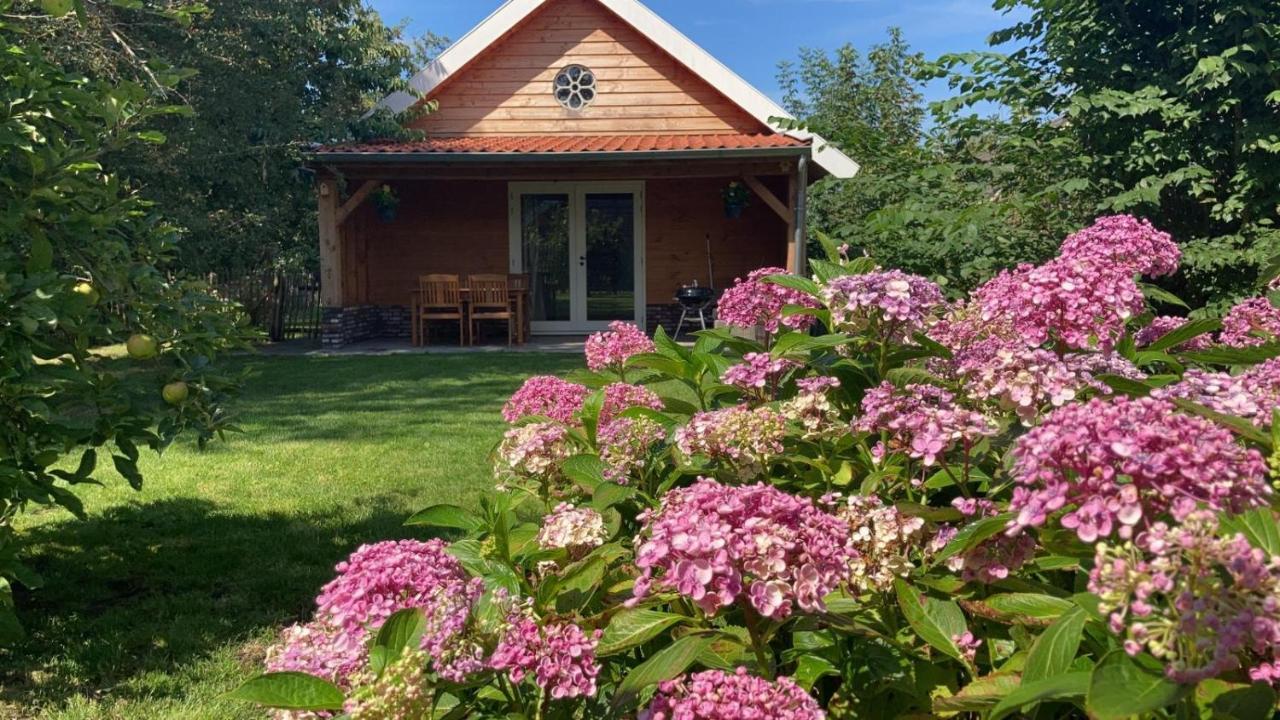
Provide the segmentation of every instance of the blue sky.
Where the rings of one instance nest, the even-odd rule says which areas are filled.
[[[931,57],[950,52],[985,49],[988,34],[1012,24],[1014,18],[991,9],[991,0],[644,0],[648,6],[760,89],[777,98],[776,68],[779,61],[794,58],[799,47],[835,48],[849,41],[862,50],[883,39],[888,26],[900,26],[913,47]],[[428,29],[456,40],[500,5],[502,0],[369,0],[389,24],[411,19],[409,32],[416,35]],[[947,96],[945,84],[933,84],[926,93],[930,100]]]

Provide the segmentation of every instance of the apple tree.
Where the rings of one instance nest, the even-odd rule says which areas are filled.
[[[103,167],[103,157],[165,139],[146,125],[154,118],[184,110],[156,103],[157,92],[132,83],[91,80],[66,72],[31,35],[31,23],[49,19],[15,12],[12,0],[0,0],[0,205],[0,645],[22,632],[14,610],[11,581],[37,588],[40,578],[19,561],[14,517],[34,505],[55,505],[83,517],[76,486],[99,482],[102,471],[110,467],[137,489],[142,481],[137,465],[141,450],[162,451],[184,431],[192,431],[201,444],[233,428],[222,403],[239,381],[214,369],[217,355],[246,344],[251,337],[236,308],[199,281],[184,278],[171,263],[180,234],[126,184]],[[98,349],[125,343],[130,360],[106,358]],[[40,3],[50,13],[70,13],[74,1]],[[158,83],[176,82],[180,74],[155,72]]]

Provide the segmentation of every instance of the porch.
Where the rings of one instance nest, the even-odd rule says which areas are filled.
[[[468,152],[407,149],[405,145],[326,148],[313,156],[319,197],[324,346],[331,349],[371,340],[409,341],[413,327],[412,297],[421,276],[432,274],[458,275],[509,274],[527,276],[529,291],[525,309],[533,337],[585,335],[618,320],[633,322],[652,332],[660,325],[672,333],[683,309],[674,296],[681,287],[693,284],[720,290],[757,267],[782,266],[795,271],[804,266],[803,218],[809,169],[809,145],[780,136],[768,136],[769,145],[692,150],[616,151]],[[750,204],[735,218],[726,210],[723,192],[734,181],[750,191]],[[398,202],[394,216],[382,211],[370,197],[387,187]],[[431,345],[459,344],[454,333],[433,335]],[[490,336],[505,346],[500,328]]]

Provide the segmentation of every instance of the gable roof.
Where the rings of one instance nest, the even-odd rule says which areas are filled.
[[[789,113],[637,0],[594,0],[605,7],[753,117],[783,135],[811,143],[814,163],[836,178],[851,178],[861,169],[856,162],[817,135],[809,131],[779,128],[770,118],[794,119]],[[411,87],[423,96],[427,96],[539,9],[557,0],[508,0],[501,7],[455,43],[410,81]],[[397,92],[382,100],[381,105],[395,112],[402,112],[419,100],[411,93]]]

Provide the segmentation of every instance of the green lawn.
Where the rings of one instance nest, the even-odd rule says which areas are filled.
[[[320,586],[332,576],[332,566],[361,543],[413,535],[401,523],[411,512],[439,502],[470,503],[490,482],[486,456],[503,431],[499,407],[529,374],[565,372],[581,364],[578,355],[482,354],[346,358],[260,357],[246,362],[254,373],[237,407],[246,434],[202,453],[184,445],[143,463],[148,485],[138,494],[117,478],[104,475],[107,486],[83,492],[91,518],[85,523],[57,511],[28,515],[19,525],[33,566],[45,576],[47,587],[19,597],[20,611],[32,637],[23,645],[0,652],[0,718],[87,718],[261,718],[252,708],[220,698],[256,669],[277,628],[305,617]]]

